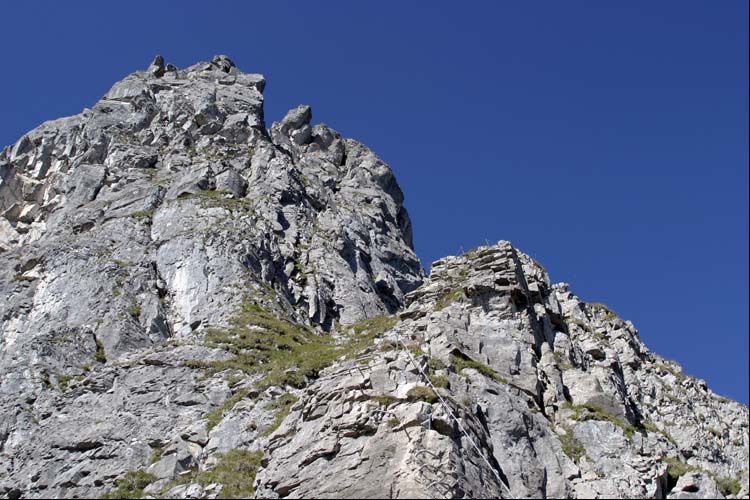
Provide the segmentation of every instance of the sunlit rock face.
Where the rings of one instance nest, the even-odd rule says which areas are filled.
[[[543,267],[505,241],[439,260],[427,279],[413,250],[411,223],[392,170],[364,145],[312,120],[310,106],[297,106],[267,129],[263,111],[264,76],[241,72],[226,55],[180,70],[157,57],[149,67],[120,80],[96,105],[75,116],[44,123],[0,154],[0,497],[126,497],[380,497],[689,498],[748,495],[748,410],[744,405],[715,396],[703,382],[683,374],[679,366],[648,351],[632,326],[603,305],[583,303],[563,284],[552,284]]]

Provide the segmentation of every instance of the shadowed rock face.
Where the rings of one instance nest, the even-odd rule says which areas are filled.
[[[266,130],[263,112],[264,77],[241,72],[227,56],[179,70],[158,56],[146,71],[134,73],[115,85],[90,111],[41,125],[0,154],[0,490],[2,497],[93,497],[118,488],[118,493],[214,498],[218,495],[273,497],[704,497],[731,492],[747,496],[748,412],[745,406],[721,398],[640,343],[635,328],[602,305],[582,303],[564,284],[552,285],[542,267],[506,242],[435,262],[427,282],[413,249],[411,224],[392,170],[364,145],[313,121],[310,106],[298,106]]]

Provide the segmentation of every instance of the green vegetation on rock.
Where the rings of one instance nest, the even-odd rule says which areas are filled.
[[[616,318],[617,316],[615,312],[610,309],[607,305],[600,303],[593,302],[591,303],[587,303],[587,306],[591,309],[603,312],[604,314],[604,320],[610,320]]]
[[[593,420],[598,421],[607,421],[622,429],[626,437],[630,439],[637,430],[635,427],[623,421],[621,418],[611,414],[601,407],[593,404],[577,405],[567,403],[562,406],[574,412],[572,419],[579,421]]]
[[[446,291],[440,294],[437,299],[434,307],[434,311],[440,311],[453,303],[458,301],[464,297],[464,293],[462,288],[454,288]]]
[[[177,479],[167,484],[161,491],[165,493],[174,487],[182,484],[197,483],[204,487],[214,483],[221,484],[222,488],[218,498],[250,498],[254,493],[253,484],[263,457],[263,452],[235,449],[216,455],[218,460],[215,466],[209,470],[202,471],[194,470],[187,474],[182,475]]]
[[[742,487],[741,481],[737,478],[719,477],[714,477],[718,487],[723,496],[727,497],[730,495],[736,496],[740,491]]]
[[[96,361],[102,363],[106,363],[107,359],[103,344],[99,338],[95,338],[95,342],[96,348],[95,357]]]
[[[568,457],[576,463],[578,463],[582,457],[586,455],[586,451],[585,448],[575,435],[571,427],[563,425],[561,427],[565,430],[565,434],[558,435],[561,444],[562,450]]]
[[[438,399],[437,395],[429,387],[421,385],[416,385],[407,392],[407,396],[408,400],[413,402],[420,401],[424,401],[430,404],[435,403]]]
[[[104,499],[137,499],[144,497],[144,488],[158,479],[154,475],[141,470],[127,472],[115,482],[116,489],[101,496]]]
[[[374,338],[396,323],[396,317],[378,317],[369,319],[351,326],[349,333],[338,341],[329,335],[318,334],[305,325],[294,324],[280,318],[256,304],[246,301],[241,306],[239,313],[232,318],[229,329],[207,329],[203,342],[208,346],[222,349],[234,354],[232,358],[222,361],[204,361],[200,360],[189,362],[188,366],[207,369],[214,373],[229,369],[239,370],[248,374],[263,373],[263,377],[255,386],[261,390],[271,386],[282,386],[303,387],[307,378],[316,378],[319,372],[341,356],[351,357],[372,344]]]
[[[381,405],[385,407],[400,401],[399,399],[393,396],[387,395],[375,395],[370,398],[375,401]]]
[[[277,410],[274,420],[270,427],[265,430],[261,435],[263,436],[267,436],[273,433],[281,424],[291,411],[291,408],[298,399],[296,396],[290,393],[285,393],[271,403],[266,406],[265,409],[273,410]]]
[[[456,372],[460,373],[463,369],[470,368],[474,369],[483,375],[501,383],[508,384],[508,380],[498,374],[490,367],[482,363],[470,359],[457,356],[451,356],[451,362],[455,368]]]

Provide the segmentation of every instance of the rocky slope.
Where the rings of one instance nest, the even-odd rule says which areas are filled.
[[[158,57],[146,71],[134,73],[115,85],[94,107],[76,116],[45,123],[0,153],[0,336],[0,495],[8,498],[126,496],[209,497],[620,497],[683,498],[748,495],[748,408],[712,394],[705,383],[683,374],[679,366],[650,352],[638,338],[635,328],[602,305],[582,303],[564,284],[552,285],[541,266],[506,242],[435,262],[427,281],[413,249],[410,222],[392,171],[370,149],[322,124],[312,126],[310,107],[300,106],[266,129],[263,113],[263,76],[243,73],[225,56],[180,71]]]

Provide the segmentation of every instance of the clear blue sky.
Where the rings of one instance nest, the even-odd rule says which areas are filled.
[[[44,120],[77,113],[94,103],[117,79],[147,66],[156,52],[180,67],[226,52],[244,70],[266,74],[267,124],[298,103],[312,104],[314,118],[368,144],[396,170],[414,225],[416,250],[427,268],[434,259],[506,238],[544,264],[555,281],[568,281],[584,300],[603,302],[634,323],[650,349],[680,362],[688,373],[704,378],[717,393],[748,402],[748,4],[745,0],[700,1],[575,2],[238,2],[10,2],[3,4],[0,38],[0,143],[9,144]]]

